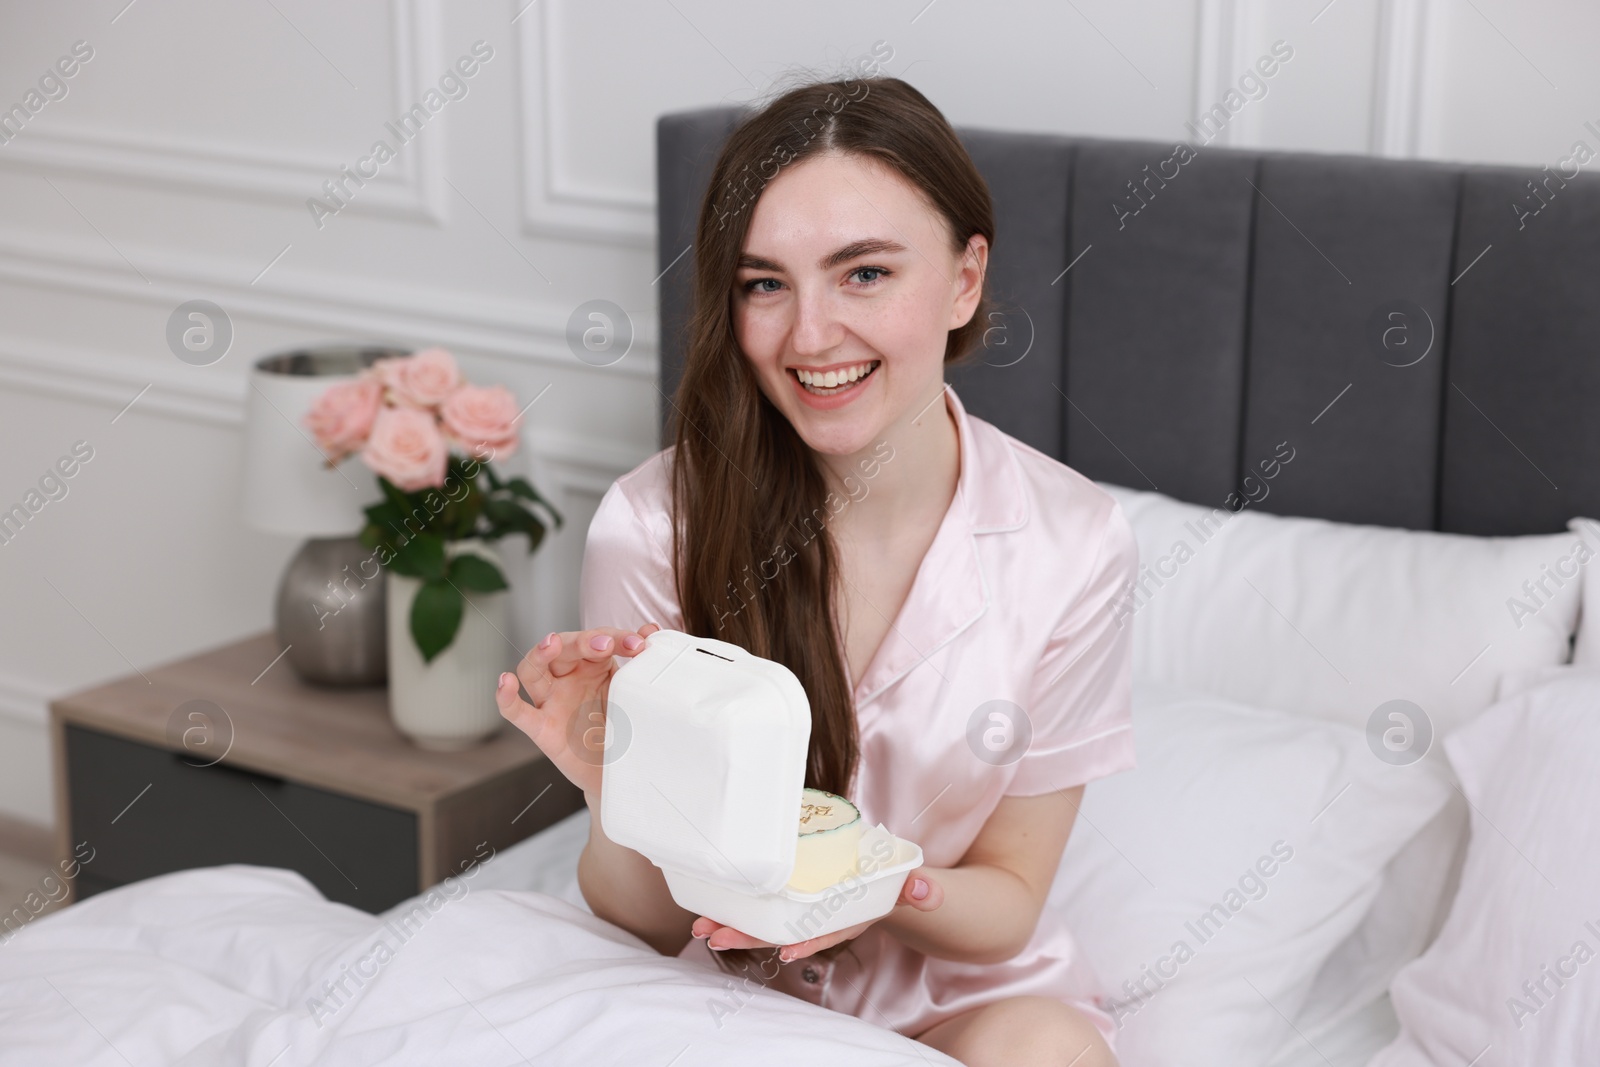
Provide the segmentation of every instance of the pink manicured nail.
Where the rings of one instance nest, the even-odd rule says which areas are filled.
[[[929,890],[929,885],[924,879],[915,879],[910,890],[910,896],[915,899],[920,900],[927,897]]]
[[[600,634],[591,638],[591,647],[598,651],[603,651],[610,647],[611,639],[609,635]]]
[[[539,648],[546,648],[552,645],[557,640],[558,636],[556,632],[550,632],[539,644]]]
[[[635,634],[630,634],[624,638],[622,642],[623,646],[629,650],[636,650],[644,644],[644,639]]]

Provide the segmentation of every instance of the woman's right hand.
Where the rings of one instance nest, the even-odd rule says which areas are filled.
[[[661,628],[652,622],[635,631],[606,627],[552,634],[523,657],[514,674],[502,673],[497,686],[496,701],[502,715],[530,737],[568,779],[581,788],[592,804],[599,797],[603,766],[606,701],[610,680],[616,669],[612,656],[631,657],[645,647],[644,638]],[[522,699],[518,681],[532,701]]]

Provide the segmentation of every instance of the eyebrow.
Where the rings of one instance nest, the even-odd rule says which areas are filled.
[[[823,257],[818,264],[820,270],[827,271],[852,260],[867,255],[886,253],[901,253],[909,250],[905,245],[892,240],[880,238],[868,238],[849,243]],[[738,268],[783,272],[784,268],[776,263],[758,256],[742,254],[738,262]]]

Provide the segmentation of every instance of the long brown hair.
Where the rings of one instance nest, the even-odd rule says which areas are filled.
[[[755,203],[766,183],[787,167],[819,153],[836,152],[869,157],[891,167],[922,192],[947,223],[955,252],[963,251],[973,233],[995,240],[990,190],[946,119],[926,97],[898,77],[874,77],[813,82],[785,92],[740,122],[719,155],[700,207],[694,249],[693,313],[688,328],[685,369],[671,406],[676,583],[686,632],[728,641],[787,666],[801,682],[810,700],[812,718],[806,784],[849,797],[858,757],[857,724],[833,594],[839,555],[827,526],[829,492],[818,461],[781,412],[767,399],[734,336],[731,305],[736,271]],[[944,359],[946,366],[976,349],[990,307],[986,291],[969,322],[949,332]]]

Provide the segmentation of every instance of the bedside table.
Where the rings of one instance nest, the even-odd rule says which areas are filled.
[[[80,841],[95,849],[75,880],[74,899],[159,874],[195,867],[242,863],[296,869],[330,899],[377,913],[581,808],[583,797],[523,733],[506,724],[492,740],[459,752],[427,752],[414,746],[391,725],[385,687],[338,689],[305,685],[278,656],[280,649],[270,632],[56,699],[50,706],[59,854],[66,859]]]

